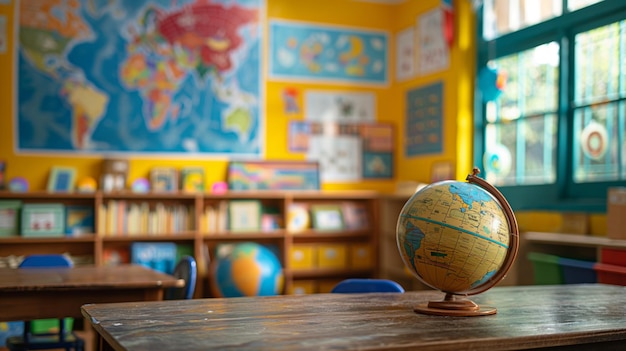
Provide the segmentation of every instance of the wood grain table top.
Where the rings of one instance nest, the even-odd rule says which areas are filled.
[[[414,312],[414,306],[432,300],[443,300],[443,293],[432,291],[407,292],[402,294],[387,293],[367,294],[323,294],[190,300],[86,305],[82,307],[83,316],[87,317],[103,339],[105,348],[117,350],[270,350],[451,350],[514,350],[535,348],[614,349],[623,349],[626,345],[626,288],[619,286],[590,284],[581,285],[497,287],[470,298],[478,304],[496,307],[498,312],[492,316],[465,317],[431,316]]]
[[[171,276],[139,265],[120,265],[118,266],[77,266],[69,268],[21,268],[17,269],[7,268],[0,268],[0,290],[5,292],[12,291],[51,290],[84,289],[138,288],[155,286],[164,288],[182,286],[185,282]]]
[[[89,303],[106,303],[136,301],[149,301],[162,300],[166,288],[184,286],[184,281],[163,273],[138,265],[122,265],[110,267],[80,266],[69,268],[0,268],[0,321],[28,320],[44,318],[81,317],[80,306]]]

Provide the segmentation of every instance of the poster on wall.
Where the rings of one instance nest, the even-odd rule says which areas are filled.
[[[322,91],[314,91],[312,90],[305,93],[305,101],[306,105],[305,114],[305,118],[310,121],[356,122],[375,122],[376,102],[375,94],[371,92]]]
[[[306,159],[318,162],[320,166],[320,179],[325,182],[347,182],[360,181],[364,179],[393,179],[394,171],[393,157],[394,149],[394,130],[392,125],[384,123],[353,122],[303,121],[295,120],[290,122],[289,131],[289,151],[306,153]]]
[[[283,21],[274,20],[270,22],[269,33],[269,79],[288,79],[330,81],[377,84],[388,84],[388,34],[383,31],[365,30],[326,26],[301,22]]]
[[[447,69],[450,63],[448,42],[444,32],[445,14],[443,9],[438,7],[419,16],[418,21],[418,59],[419,73],[423,75],[440,71]]]
[[[262,24],[264,0],[145,0],[97,2],[85,0],[75,1],[20,1],[17,52],[17,106],[15,120],[17,152],[25,153],[44,152],[109,154],[122,153],[161,154],[240,155],[253,157],[262,157],[263,136],[262,57]]]
[[[396,49],[396,77],[400,82],[414,77],[417,72],[416,58],[415,51],[416,51],[415,44],[415,27],[411,26],[399,32],[396,36],[396,40],[397,44]]]
[[[406,104],[407,108],[406,112],[405,137],[405,155],[408,157],[428,154],[441,153],[443,149],[443,82],[438,82],[430,85],[414,89],[408,91],[406,97]]]

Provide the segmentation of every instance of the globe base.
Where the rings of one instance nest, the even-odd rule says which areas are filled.
[[[427,303],[416,306],[413,310],[417,313],[432,315],[447,316],[457,316],[466,317],[491,315],[496,314],[497,310],[493,307],[484,306],[480,306],[472,301],[467,299],[456,299],[453,294],[446,294],[444,300],[440,301],[431,301]]]

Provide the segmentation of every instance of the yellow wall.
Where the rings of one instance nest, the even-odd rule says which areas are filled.
[[[311,89],[366,91],[375,93],[378,118],[378,122],[390,122],[396,125],[395,179],[349,183],[324,184],[322,189],[370,189],[385,192],[394,192],[396,180],[429,181],[432,163],[440,161],[452,162],[456,170],[456,178],[463,179],[472,169],[472,113],[474,58],[474,22],[469,1],[454,0],[456,15],[455,44],[451,52],[451,64],[448,70],[398,84],[394,83],[395,73],[393,65],[395,61],[394,33],[416,24],[417,15],[440,5],[440,0],[409,0],[397,5],[388,5],[350,0],[267,0],[267,19],[289,19],[388,31],[391,45],[389,55],[390,68],[389,72],[390,84],[386,87],[377,87],[342,84],[316,84],[297,82],[266,81],[265,91],[266,105],[266,160],[284,160],[303,159],[303,155],[288,152],[287,130],[289,119],[304,119],[302,115],[285,115],[281,93],[285,87],[292,87],[301,92]],[[77,167],[78,178],[85,176],[99,177],[101,157],[87,157],[81,156],[63,157],[36,155],[16,155],[13,148],[13,80],[13,55],[0,53],[0,158],[7,161],[7,178],[22,176],[29,180],[32,190],[45,189],[49,170],[53,165]],[[404,156],[403,133],[406,90],[432,83],[443,80],[444,86],[444,153],[408,158]],[[207,169],[207,185],[219,180],[225,180],[227,160],[182,157],[168,159],[140,156],[129,157],[131,169],[129,179],[146,176],[153,166],[168,165],[180,168],[186,165],[199,165]],[[13,37],[14,17],[13,5],[0,5],[0,14],[8,17],[9,36]],[[12,52],[14,43],[9,40],[9,52]]]

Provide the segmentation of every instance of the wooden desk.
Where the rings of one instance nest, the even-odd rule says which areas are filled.
[[[94,304],[81,307],[84,315],[100,335],[103,349],[126,350],[228,350],[315,350],[324,349],[347,350],[357,349],[378,350],[516,350],[529,348],[574,347],[578,350],[591,349],[623,349],[626,344],[626,288],[620,286],[600,285],[561,285],[551,286],[497,287],[473,298],[474,302],[498,307],[498,313],[492,316],[470,317],[445,317],[416,314],[412,306],[430,300],[443,298],[443,294],[433,291],[419,291],[400,294],[323,294],[251,298],[207,299],[115,304]]]
[[[27,268],[22,269],[0,268],[0,321],[23,320],[69,317],[82,318],[80,307],[88,303],[101,303],[162,300],[164,288],[184,286],[184,282],[171,276],[137,265],[122,265],[110,267],[80,266],[69,268]]]

